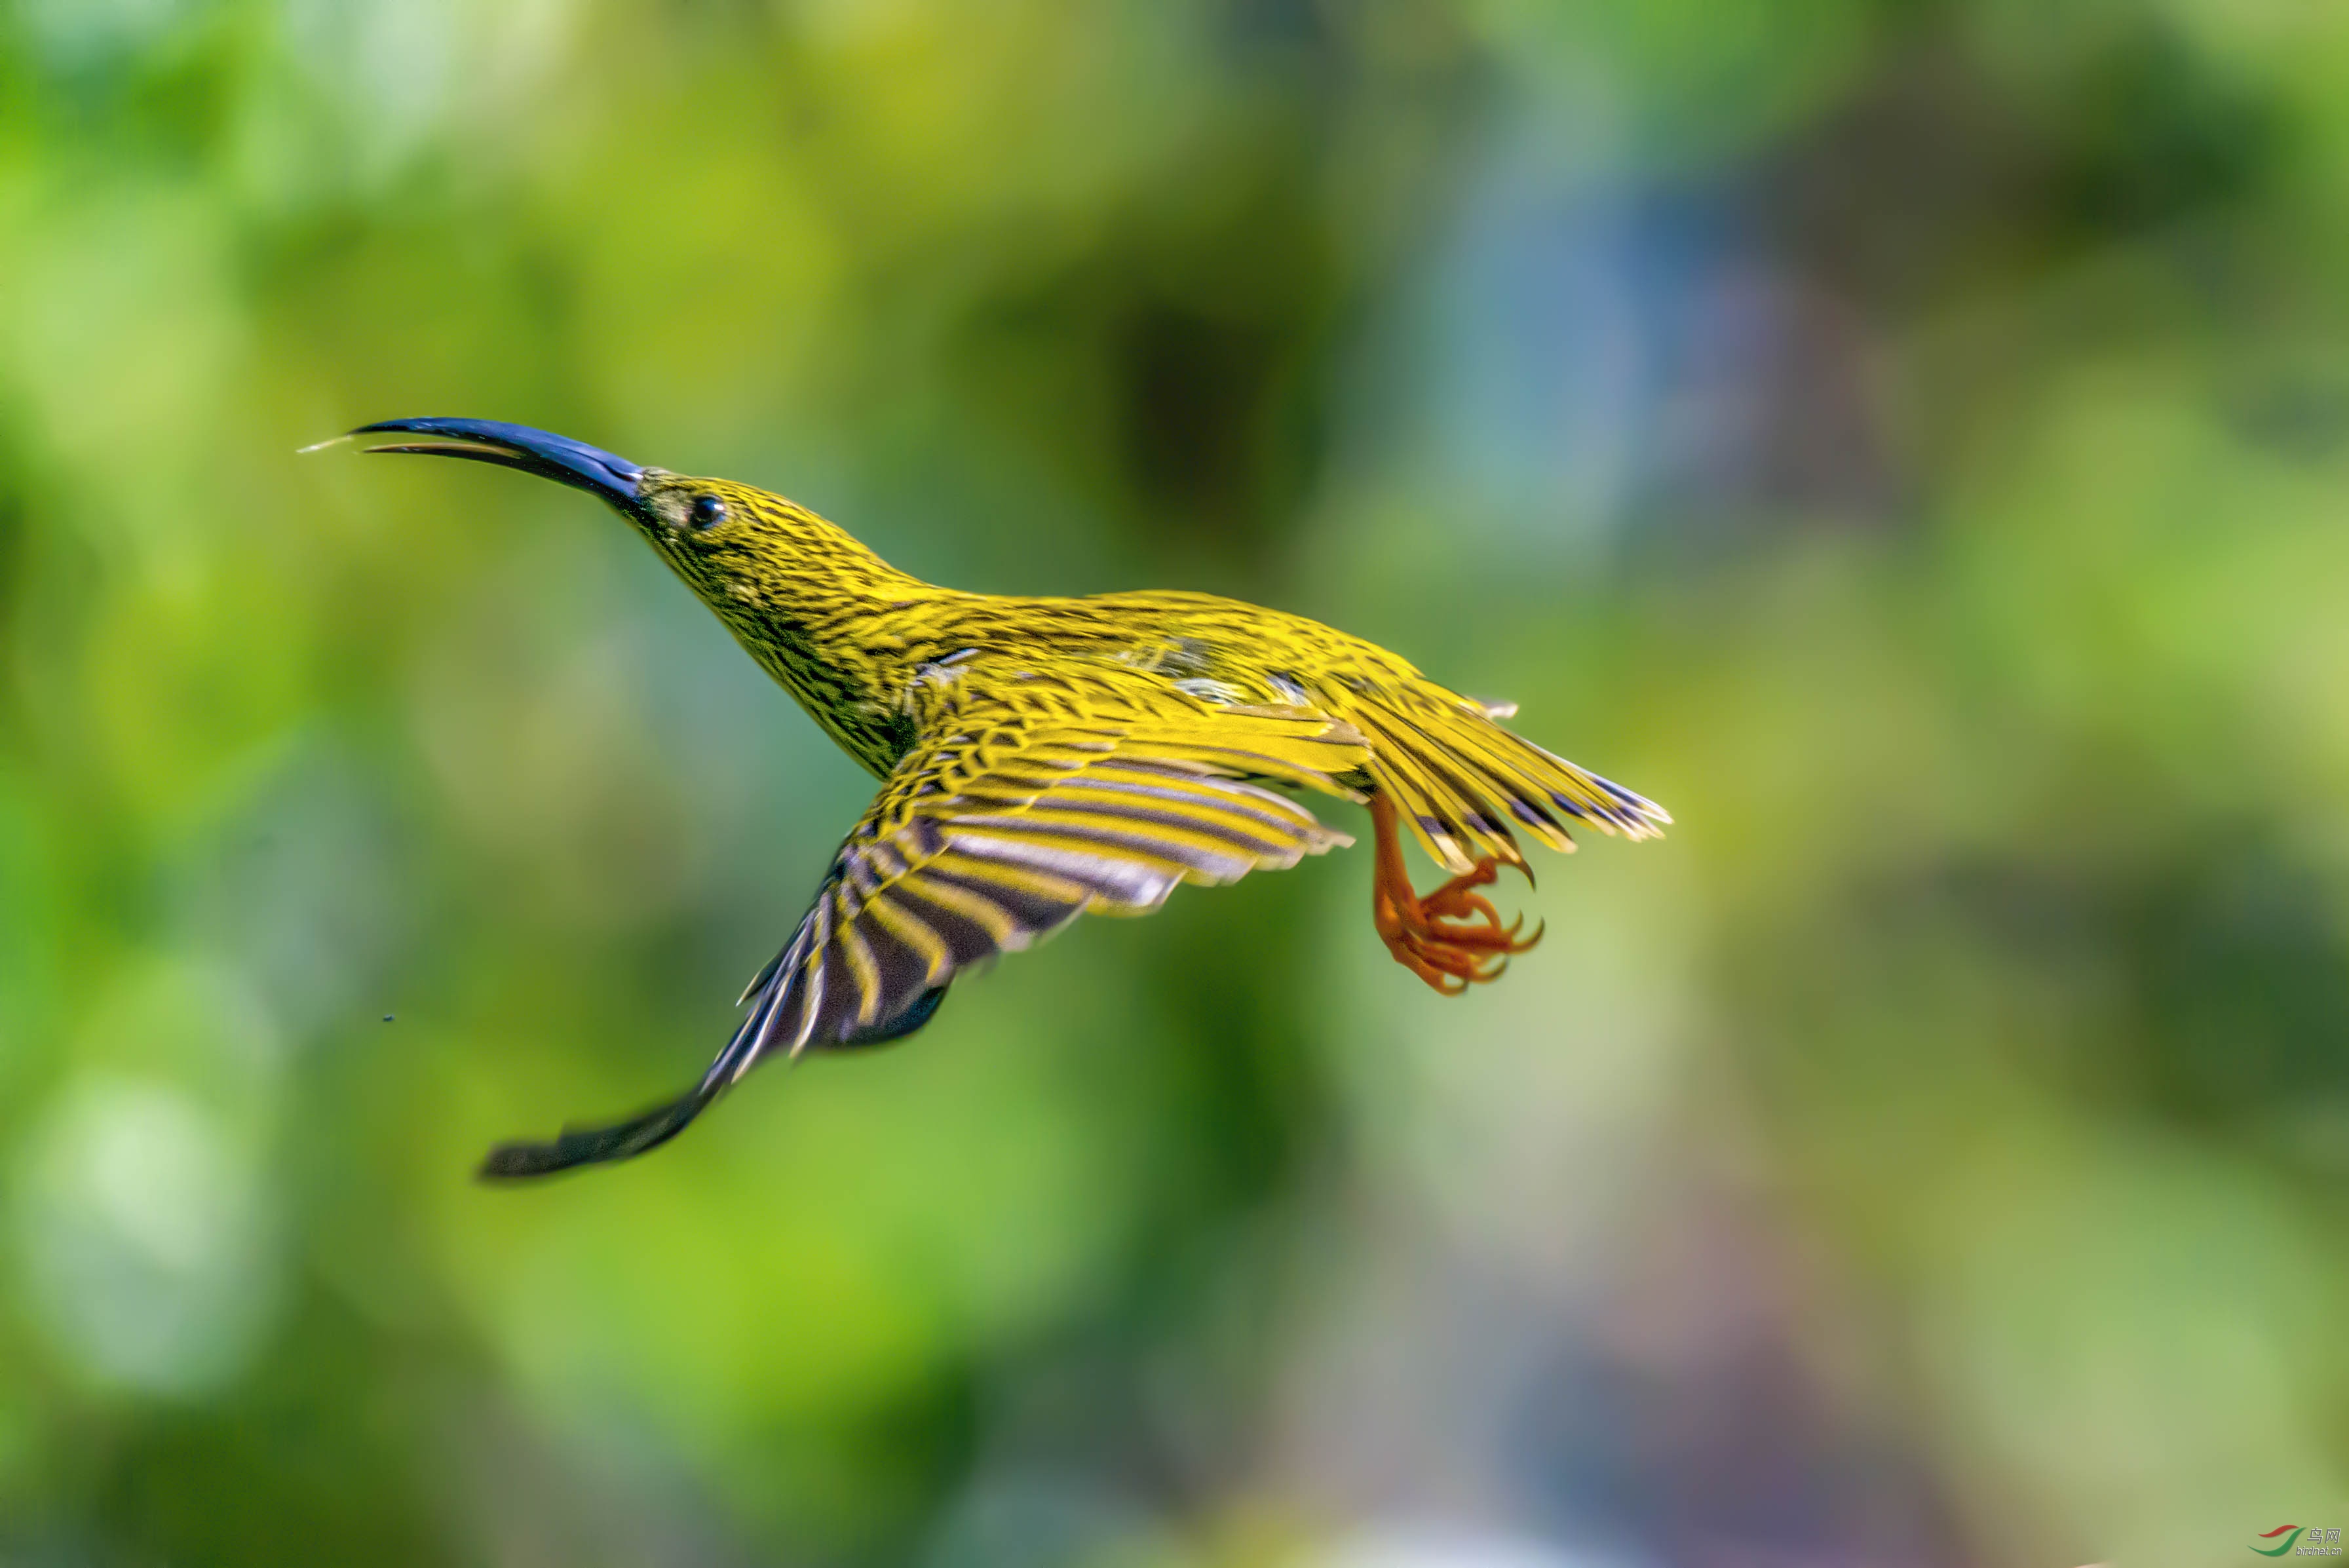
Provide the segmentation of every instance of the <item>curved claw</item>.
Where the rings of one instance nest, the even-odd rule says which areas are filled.
[[[1379,838],[1373,903],[1374,923],[1393,957],[1441,994],[1458,995],[1471,984],[1490,982],[1506,971],[1508,958],[1529,950],[1541,940],[1547,927],[1522,938],[1522,915],[1505,925],[1492,901],[1475,890],[1496,881],[1499,863],[1488,856],[1423,897],[1414,891],[1404,870],[1392,808],[1375,794],[1371,804]],[[1521,860],[1512,862],[1532,881],[1532,874]]]
[[[1481,895],[1453,890],[1441,896],[1432,896],[1420,901],[1421,917],[1428,920],[1464,920],[1473,915],[1487,925],[1497,926],[1499,922],[1496,909]]]
[[[1441,994],[1453,995],[1463,993],[1469,984],[1497,979],[1506,959],[1490,954],[1479,955],[1442,946],[1406,940],[1390,944],[1397,959]]]

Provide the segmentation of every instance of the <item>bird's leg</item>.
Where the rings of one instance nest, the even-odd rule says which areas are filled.
[[[1492,902],[1472,889],[1491,884],[1497,877],[1497,861],[1489,856],[1423,897],[1413,890],[1405,865],[1395,807],[1381,794],[1373,793],[1368,802],[1375,834],[1374,923],[1395,959],[1440,992],[1457,995],[1471,984],[1498,979],[1509,956],[1530,950],[1540,939],[1542,930],[1520,940],[1521,918],[1504,927]]]

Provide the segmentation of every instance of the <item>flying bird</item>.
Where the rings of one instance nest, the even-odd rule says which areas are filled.
[[[589,492],[617,510],[834,741],[884,785],[844,840],[799,927],[740,999],[748,1010],[723,1050],[688,1094],[623,1123],[493,1148],[481,1174],[516,1179],[636,1156],[668,1140],[761,1059],[898,1040],[928,1023],[958,971],[1054,931],[1081,913],[1146,914],[1182,882],[1216,885],[1352,843],[1271,785],[1364,803],[1375,836],[1372,922],[1394,959],[1445,995],[1493,979],[1535,941],[1482,895],[1503,864],[1527,871],[1516,832],[1570,852],[1569,825],[1643,839],[1671,820],[1661,807],[1503,728],[1515,711],[1452,692],[1386,649],[1303,618],[1206,594],[1151,591],[1079,597],[1008,597],[936,587],[893,567],[839,527],[785,498],[745,484],[644,467],[569,438],[512,423],[458,417],[381,421],[336,439],[395,437],[366,450],[466,459],[514,468]],[[1415,892],[1403,859],[1404,830],[1451,876],[1428,894]]]

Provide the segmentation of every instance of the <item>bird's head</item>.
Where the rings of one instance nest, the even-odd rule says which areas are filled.
[[[580,441],[530,427],[487,420],[435,417],[384,421],[354,430],[351,438],[401,437],[366,448],[368,452],[440,455],[515,468],[590,493],[620,512],[712,606],[730,607],[743,586],[790,572],[811,528],[830,530],[830,525],[780,496],[736,482],[688,476],[640,465]]]

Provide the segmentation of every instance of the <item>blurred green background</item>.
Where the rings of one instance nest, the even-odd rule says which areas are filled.
[[[2349,1511],[2349,9],[2313,0],[8,0],[0,20],[0,1552],[7,1564],[911,1564],[917,1568],[1484,1568],[2240,1562],[2254,1532]],[[767,1071],[653,1158],[520,1191],[468,1179],[492,1140],[636,1108],[698,1074],[871,788],[612,516],[574,493],[489,469],[293,451],[365,420],[433,412],[509,419],[794,494],[926,576],[994,591],[1209,588],[1317,615],[1397,649],[1454,687],[1522,703],[1520,729],[1671,806],[1672,836],[1539,865],[1549,940],[1497,986],[1444,1002],[1388,960],[1370,929],[1362,852],[1076,930],[969,983],[906,1048]]]

